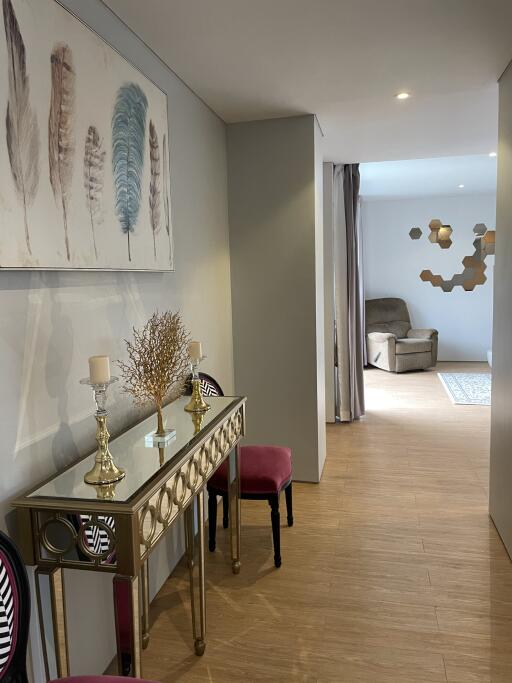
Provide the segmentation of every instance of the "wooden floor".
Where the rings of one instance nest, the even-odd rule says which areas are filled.
[[[366,372],[367,416],[357,424],[328,427],[328,457],[321,485],[294,484],[295,527],[282,529],[283,568],[273,569],[269,510],[266,503],[250,501],[243,504],[243,567],[240,576],[231,575],[225,531],[219,530],[219,549],[208,557],[208,645],[203,659],[194,656],[190,637],[186,568],[181,564],[152,604],[152,640],[143,657],[144,676],[165,683],[177,681],[303,681],[408,683],[440,681],[510,683],[512,679],[512,565],[487,514],[489,430],[489,407],[452,405],[434,371],[396,375],[373,369]],[[484,364],[441,364],[440,370],[486,371]]]

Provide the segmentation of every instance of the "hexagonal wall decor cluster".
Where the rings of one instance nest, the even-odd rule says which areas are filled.
[[[414,227],[410,229],[409,235],[412,240],[416,240],[420,239],[422,235],[422,229],[418,227]]]
[[[473,291],[477,285],[483,285],[487,279],[485,273],[487,267],[485,261],[486,257],[495,254],[495,231],[487,229],[484,224],[480,223],[473,228],[476,238],[473,243],[475,250],[473,254],[464,257],[462,263],[464,269],[462,273],[455,274],[448,280],[444,280],[442,276],[433,274],[431,270],[423,270],[420,274],[420,279],[425,282],[429,282],[435,287],[439,287],[445,292],[450,292],[457,286],[461,287],[466,291]],[[437,219],[433,219],[429,225],[431,232],[429,238],[431,242],[440,244],[441,248],[448,248],[452,243],[451,239],[452,231],[451,227],[443,225]],[[442,246],[441,241],[450,242],[449,246]]]

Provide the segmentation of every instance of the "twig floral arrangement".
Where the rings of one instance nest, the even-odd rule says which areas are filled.
[[[135,403],[140,406],[150,402],[155,404],[158,417],[157,436],[165,435],[162,412],[162,408],[166,400],[173,400],[179,397],[183,392],[185,382],[189,373],[190,361],[188,350],[189,334],[184,326],[179,313],[163,312],[163,314],[155,313],[141,330],[133,329],[133,341],[125,340],[128,356],[128,361],[117,361],[124,381],[124,391],[132,395]]]

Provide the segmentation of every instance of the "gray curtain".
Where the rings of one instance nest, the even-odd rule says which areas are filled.
[[[364,330],[362,277],[360,267],[361,257],[358,213],[359,183],[359,164],[334,165],[333,191],[335,300],[337,381],[336,386],[336,416],[342,421],[351,421],[364,415],[364,382],[363,377],[364,355]]]

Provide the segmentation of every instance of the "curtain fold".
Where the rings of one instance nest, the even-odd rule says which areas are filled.
[[[364,331],[362,279],[360,268],[361,257],[358,212],[359,186],[359,164],[354,164],[334,165],[333,184],[334,258],[337,378],[336,385],[336,416],[342,421],[351,421],[364,415],[364,382],[363,378],[364,356]]]

